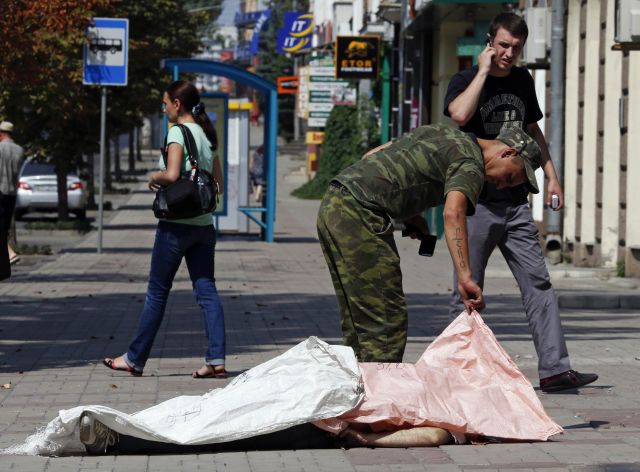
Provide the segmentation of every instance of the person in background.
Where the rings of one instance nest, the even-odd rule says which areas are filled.
[[[483,288],[485,270],[490,256],[496,246],[500,249],[517,281],[539,360],[540,388],[547,393],[586,385],[598,379],[597,375],[577,372],[571,369],[568,352],[561,324],[558,303],[541,250],[538,231],[528,204],[528,188],[523,185],[507,188],[499,188],[487,181],[480,196],[475,215],[467,218],[472,278]],[[558,212],[564,205],[563,193],[544,136],[537,123],[543,116],[537,100],[533,79],[526,68],[515,66],[528,36],[528,29],[524,19],[513,13],[502,13],[495,17],[490,25],[485,49],[479,54],[477,66],[456,74],[450,81],[444,105],[444,113],[459,125],[461,130],[484,139],[493,139],[506,128],[523,129],[533,138],[542,151],[542,168],[548,181],[546,203],[550,205],[553,194],[560,203],[553,209]],[[456,317],[463,307],[454,272],[453,294],[450,315]]]
[[[254,195],[255,201],[260,202],[262,199],[266,182],[264,174],[264,152],[263,147],[261,144],[251,156],[249,166],[249,170],[251,181],[254,191]]]
[[[225,329],[223,308],[216,288],[214,276],[214,253],[216,241],[216,234],[211,213],[191,218],[159,221],[153,248],[147,293],[137,332],[125,354],[116,358],[105,358],[102,363],[111,369],[127,371],[133,375],[140,376],[149,357],[151,348],[163,318],[167,300],[174,278],[183,258],[186,262],[196,299],[203,312],[208,345],[203,366],[192,372],[193,378],[226,378],[225,361]],[[223,187],[221,167],[216,153],[217,139],[215,130],[205,111],[197,90],[193,84],[185,81],[175,81],[167,88],[163,98],[163,110],[171,124],[184,124],[194,137],[198,152],[198,166],[211,172],[219,187]],[[169,129],[166,151],[166,168],[161,158],[160,170],[149,175],[149,188],[154,190],[172,183],[191,170],[182,133],[178,126]]]
[[[12,266],[20,261],[20,257],[9,244],[8,240],[8,236],[15,208],[16,200],[17,184],[20,170],[24,161],[24,151],[22,147],[15,143],[13,139],[14,125],[8,121],[1,121],[0,126],[0,216],[2,220],[0,223],[0,229],[2,232],[2,239],[8,253],[9,261]]]

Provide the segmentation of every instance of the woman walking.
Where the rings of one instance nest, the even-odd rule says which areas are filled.
[[[152,254],[149,282],[145,301],[137,332],[125,354],[116,358],[104,358],[103,363],[111,369],[127,371],[133,375],[140,376],[148,359],[152,345],[163,318],[167,300],[173,280],[183,258],[186,262],[196,299],[203,312],[208,345],[204,365],[192,373],[193,378],[225,378],[225,331],[223,310],[214,280],[214,253],[216,237],[211,213],[191,218],[159,221]],[[169,86],[163,96],[163,109],[170,123],[184,125],[192,133],[198,152],[198,168],[210,171],[222,189],[222,173],[219,160],[215,154],[217,146],[217,138],[215,130],[205,111],[197,90],[193,84],[185,81],[176,81]],[[161,158],[160,170],[149,175],[149,188],[155,190],[174,182],[191,169],[182,132],[178,126],[173,126],[169,131],[165,150],[166,162]]]

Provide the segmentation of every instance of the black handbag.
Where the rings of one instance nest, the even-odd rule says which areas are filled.
[[[214,211],[218,202],[218,185],[211,173],[198,167],[198,153],[194,138],[190,130],[185,125],[177,124],[183,135],[187,155],[192,168],[190,172],[182,174],[178,180],[157,190],[153,205],[153,212],[156,217],[169,220],[195,217]],[[166,168],[167,163],[166,146],[166,137],[162,153]]]

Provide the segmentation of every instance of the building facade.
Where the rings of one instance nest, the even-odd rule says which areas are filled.
[[[563,223],[563,235],[573,255],[575,265],[617,267],[620,274],[640,277],[640,221],[634,217],[640,212],[640,161],[633,156],[640,147],[640,76],[640,53],[635,46],[622,47],[615,40],[617,2],[608,0],[567,0],[566,51],[564,177],[566,204]]]

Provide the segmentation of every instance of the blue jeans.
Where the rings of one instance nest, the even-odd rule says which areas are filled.
[[[127,364],[135,370],[142,371],[149,356],[152,345],[163,318],[168,297],[175,275],[184,256],[197,302],[203,311],[208,347],[204,361],[210,365],[223,365],[225,361],[225,329],[223,308],[215,286],[214,273],[214,252],[216,240],[214,227],[190,225],[160,221],[158,225],[152,255],[149,282],[144,306],[137,333],[124,357]]]

